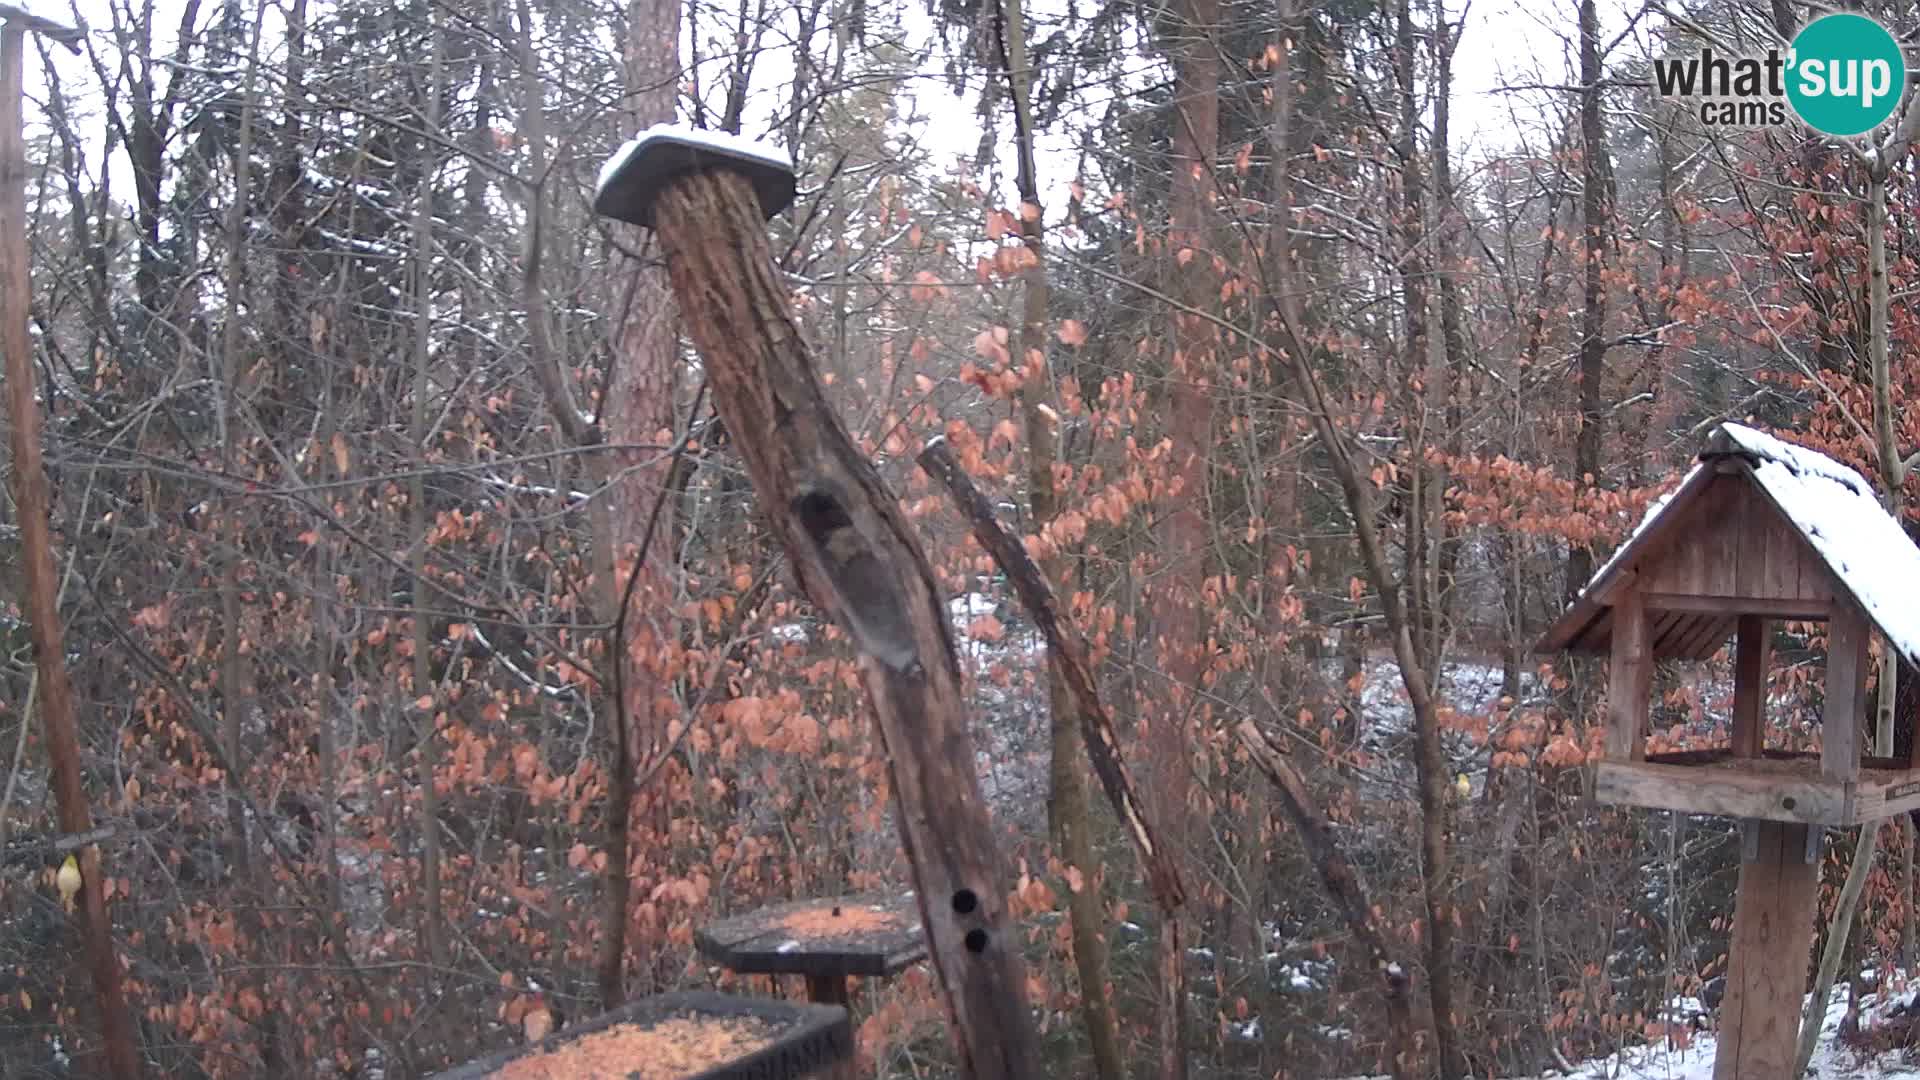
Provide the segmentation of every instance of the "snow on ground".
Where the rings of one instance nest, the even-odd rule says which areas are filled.
[[[1503,1080],[1712,1080],[1717,1041],[1713,1032],[1694,1034],[1685,1046],[1639,1045],[1607,1057],[1574,1064],[1572,1071],[1554,1070],[1528,1077],[1508,1077]],[[1813,1080],[1920,1078],[1920,1059],[1910,1060],[1908,1055],[1896,1049],[1867,1059],[1836,1038],[1847,1011],[1846,988],[1837,986],[1823,1021],[1820,1039],[1806,1077]],[[1876,1024],[1893,1012],[1912,1010],[1916,996],[1911,990],[1881,1006],[1873,994],[1863,998],[1862,1005],[1870,1024]],[[1348,1080],[1388,1080],[1384,1077],[1353,1077]]]

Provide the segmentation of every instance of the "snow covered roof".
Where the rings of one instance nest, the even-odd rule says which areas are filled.
[[[596,183],[594,208],[597,213],[643,225],[650,224],[651,201],[668,180],[683,173],[718,167],[731,167],[746,173],[754,183],[764,211],[769,218],[790,206],[795,194],[793,161],[789,153],[773,143],[724,132],[697,129],[683,124],[656,124],[621,146],[601,167]]]
[[[1920,664],[1920,549],[1882,506],[1873,488],[1859,473],[1822,454],[1738,424],[1725,423],[1712,432],[1700,460],[1677,489],[1653,503],[1634,532],[1595,575],[1541,644],[1542,651],[1602,647],[1609,636],[1610,595],[1627,578],[1626,569],[1651,552],[1657,563],[1656,541],[1678,524],[1688,506],[1711,486],[1727,461],[1744,463],[1743,472],[1830,574],[1837,593],[1847,594],[1891,645],[1911,663]],[[1715,648],[1725,639],[1706,632],[1697,638]]]
[[[0,23],[18,22],[29,30],[65,45],[70,51],[78,53],[82,31],[65,21],[72,14],[62,5],[56,18],[54,6],[37,0],[9,0],[0,3]]]

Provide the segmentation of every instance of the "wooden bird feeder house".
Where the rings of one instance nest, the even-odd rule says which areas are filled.
[[[1677,490],[1654,505],[1628,542],[1605,565],[1541,643],[1541,650],[1604,653],[1610,657],[1606,754],[1595,770],[1595,796],[1605,802],[1748,819],[1817,825],[1855,825],[1920,807],[1920,752],[1899,760],[1863,754],[1869,635],[1878,630],[1888,648],[1912,662],[1920,658],[1920,554],[1859,474],[1824,456],[1738,425],[1724,423],[1711,435],[1699,462]],[[1647,753],[1651,675],[1659,660],[1708,660],[1735,637],[1735,686],[1729,747],[1667,754]],[[1765,697],[1771,623],[1783,620],[1824,622],[1828,633],[1820,754],[1793,754],[1766,746]]]
[[[1610,662],[1605,750],[1593,773],[1595,797],[1604,802],[1743,819],[1744,843],[1715,1078],[1789,1076],[1805,984],[1818,881],[1818,850],[1825,827],[1867,824],[1920,806],[1920,749],[1897,759],[1862,754],[1870,639],[1877,630],[1890,654],[1920,662],[1920,553],[1859,473],[1831,459],[1738,424],[1723,424],[1712,433],[1694,468],[1675,491],[1658,502],[1542,641],[1540,651],[1606,654]],[[1666,660],[1707,660],[1731,638],[1735,639],[1735,678],[1729,746],[1672,753],[1648,753],[1650,699],[1655,663]],[[1827,652],[1818,754],[1767,747],[1766,691],[1773,623],[1788,620],[1826,624]]]

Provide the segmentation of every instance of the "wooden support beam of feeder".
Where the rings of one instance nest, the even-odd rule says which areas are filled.
[[[1747,824],[1755,833],[1756,858],[1742,862],[1729,947],[1726,993],[1721,1005],[1714,1080],[1778,1080],[1792,1075],[1813,930],[1819,866],[1805,859],[1811,826],[1767,821]]]
[[[1733,756],[1743,758],[1760,757],[1765,745],[1765,709],[1771,626],[1767,618],[1743,614],[1738,620],[1736,643],[1735,683],[1731,740]]]
[[[702,355],[714,402],[746,466],[767,522],[815,604],[833,613],[861,653],[861,671],[888,758],[901,841],[913,871],[929,952],[947,1003],[963,1076],[997,1080],[1041,1076],[1027,995],[1021,935],[1006,911],[1008,881],[981,789],[945,599],[914,532],[868,458],[858,450],[828,403],[773,259],[763,223],[793,192],[791,164],[762,146],[698,132],[655,129],[623,150],[604,170],[595,207],[603,214],[651,226],[659,238],[686,330]]]
[[[1870,632],[1865,619],[1851,603],[1837,604],[1828,624],[1828,647],[1822,729],[1822,771],[1825,776],[1839,780],[1854,780],[1860,773],[1860,734],[1864,717],[1864,694]]]
[[[1595,769],[1595,797],[1605,803],[1665,808],[1688,813],[1800,823],[1846,823],[1851,821],[1847,786],[1821,777],[1735,768],[1714,768],[1661,762],[1604,760]]]
[[[60,831],[70,835],[89,835],[93,829],[80,761],[75,706],[66,663],[50,518],[50,489],[42,458],[41,419],[29,331],[30,263],[27,240],[26,161],[23,130],[23,76],[26,33],[46,33],[72,47],[78,33],[9,5],[0,5],[0,355],[3,359],[12,457],[11,479],[16,507],[23,578],[22,608],[28,622],[39,680],[41,717]],[[107,1074],[119,1080],[130,1080],[143,1074],[135,1033],[122,987],[120,963],[114,951],[104,888],[104,866],[99,846],[89,843],[78,850],[82,878],[79,925],[100,1015]]]
[[[1608,702],[1609,716],[1605,757],[1612,761],[1638,761],[1644,758],[1644,739],[1642,733],[1647,723],[1653,664],[1648,617],[1643,595],[1638,588],[1629,587],[1618,597],[1613,610],[1613,631]]]
[[[31,33],[59,44],[76,56],[81,52],[80,45],[84,35],[81,29],[44,16],[19,5],[0,2],[0,30],[13,29]]]

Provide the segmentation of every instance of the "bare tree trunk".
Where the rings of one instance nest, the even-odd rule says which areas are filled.
[[[1339,846],[1325,815],[1312,798],[1303,777],[1251,720],[1241,720],[1235,730],[1236,737],[1281,797],[1282,808],[1300,836],[1324,888],[1335,903],[1357,943],[1366,952],[1385,1004],[1390,1036],[1388,1055],[1390,1072],[1397,1080],[1420,1075],[1412,1012],[1407,993],[1409,982],[1404,968],[1393,959],[1363,879]]]
[[[1468,342],[1463,322],[1463,303],[1456,268],[1463,215],[1459,205],[1451,162],[1450,127],[1453,58],[1459,41],[1448,24],[1445,0],[1434,0],[1431,31],[1437,88],[1433,104],[1434,125],[1431,152],[1434,164],[1436,230],[1433,275],[1438,286],[1442,344],[1446,363],[1443,379],[1431,380],[1445,389],[1445,430],[1440,436],[1447,453],[1457,458],[1465,453],[1465,407],[1469,394]],[[1429,582],[1429,663],[1438,664],[1452,628],[1450,614],[1461,544],[1450,536],[1444,498],[1450,483],[1448,469],[1435,467],[1429,481],[1428,531],[1434,565]]]
[[[1899,888],[1900,908],[1902,914],[1900,960],[1901,970],[1910,981],[1913,977],[1915,960],[1915,914],[1914,910],[1916,865],[1916,830],[1911,814],[1902,814],[1900,818],[1902,841],[1902,869]]]
[[[605,622],[617,625],[611,638],[619,648],[606,660],[616,680],[614,754],[617,764],[609,811],[625,820],[610,831],[607,926],[599,967],[601,998],[608,1007],[622,1000],[632,833],[652,799],[635,789],[633,771],[652,758],[664,740],[664,730],[672,705],[655,661],[670,630],[658,621],[670,610],[673,520],[669,489],[670,458],[652,451],[643,457],[615,458],[627,471],[603,517],[596,520],[595,545],[609,554],[613,568],[631,560],[632,579],[622,588],[617,569],[608,577]],[[673,427],[677,340],[672,297],[662,268],[620,254],[612,277],[620,298],[614,316],[607,428],[613,443],[651,444]],[[673,120],[679,73],[680,0],[631,0],[624,64],[627,94],[635,129]],[[638,227],[618,226],[627,250],[653,252],[653,238]],[[664,839],[664,821],[653,831]]]
[[[232,497],[219,525],[224,537],[219,593],[223,623],[220,668],[222,711],[222,742],[230,765],[234,770],[227,806],[236,878],[250,882],[252,863],[247,820],[239,792],[244,783],[246,763],[242,741],[243,723],[251,705],[244,615],[239,595],[248,529],[245,520],[246,500]],[[241,474],[241,424],[237,414],[242,396],[239,341],[241,299],[246,293],[246,231],[252,187],[252,154],[255,113],[255,91],[260,33],[256,17],[240,111],[238,139],[231,158],[235,187],[224,230],[227,253],[224,285],[225,305],[220,344],[220,397],[217,417],[223,469],[229,476]]]
[[[1197,314],[1218,303],[1209,204],[1218,183],[1212,171],[1219,138],[1220,58],[1215,38],[1220,26],[1220,0],[1183,0],[1175,12],[1170,47],[1175,69],[1170,228],[1165,256],[1172,259],[1173,293],[1189,310],[1174,312],[1169,433],[1173,441],[1173,473],[1179,501],[1168,511],[1158,537],[1167,566],[1165,602],[1161,605],[1158,650],[1171,695],[1165,712],[1150,719],[1154,814],[1177,858],[1190,858],[1192,828],[1190,759],[1197,694],[1208,662],[1206,621],[1198,602],[1205,570],[1209,536],[1204,513],[1209,476],[1216,336],[1213,326]],[[1160,996],[1157,1035],[1162,1080],[1185,1077],[1185,1000],[1180,918],[1169,918],[1162,927],[1159,944]]]
[[[413,233],[413,271],[415,278],[415,330],[410,439],[414,455],[408,502],[409,560],[413,600],[412,640],[413,654],[412,688],[417,716],[418,777],[421,793],[422,886],[424,893],[424,933],[430,957],[437,966],[448,962],[441,897],[440,803],[437,788],[439,758],[437,729],[438,701],[431,670],[432,644],[429,633],[432,622],[425,583],[428,526],[424,473],[428,465],[433,260],[433,187],[435,170],[431,157],[422,174],[414,208]],[[425,122],[430,135],[439,129],[444,40],[436,8],[432,11],[433,44]]]
[[[1815,1051],[1833,985],[1851,933],[1855,914],[1878,847],[1878,835],[1882,822],[1872,822],[1862,826],[1849,872],[1837,897],[1816,977],[1802,1017],[1793,1077],[1805,1075]]]
[[[92,823],[80,760],[75,710],[59,610],[50,518],[50,492],[41,454],[41,423],[28,325],[31,296],[29,252],[27,242],[26,161],[22,117],[25,30],[19,24],[0,19],[0,354],[4,360],[12,455],[12,478],[24,580],[23,608],[28,619],[42,699],[40,710],[60,829],[70,836],[90,832]],[[80,930],[98,1005],[109,1074],[117,1080],[136,1080],[142,1073],[141,1059],[122,984],[103,887],[103,864],[99,847],[91,843],[80,850],[81,885]]]
[[[1892,150],[1868,167],[1869,181],[1867,228],[1870,295],[1869,358],[1876,451],[1883,487],[1883,505],[1904,530],[1904,486],[1912,463],[1901,458],[1896,437],[1890,367],[1890,289],[1886,234],[1888,226],[1887,188]],[[1900,664],[1896,649],[1883,649],[1874,726],[1874,754],[1891,757]],[[1913,117],[1920,116],[1920,107],[1909,101],[1902,125],[1898,155],[1902,157],[1914,131]]]
[[[1081,1014],[1088,1036],[1093,1075],[1105,1080],[1123,1080],[1126,1075],[1108,983],[1109,962],[1105,936],[1104,877],[1093,851],[1088,795],[1080,758],[1083,748],[1078,707],[1056,665],[1048,665],[1051,744],[1049,821],[1061,859],[1073,876],[1066,884],[1075,964],[1081,991]],[[1023,242],[1032,257],[1023,272],[1023,311],[1018,354],[1023,364],[1038,360],[1042,374],[1023,384],[1021,402],[1028,447],[1028,488],[1034,529],[1043,529],[1060,511],[1053,470],[1058,449],[1058,416],[1053,407],[1051,373],[1046,370],[1049,288],[1045,259],[1042,205],[1037,186],[1031,94],[1032,78],[1022,0],[1004,0],[1001,31],[1016,124],[1017,185],[1023,203],[1018,214]],[[1059,555],[1041,562],[1042,571],[1057,593],[1068,588],[1069,558]]]
[[[742,455],[764,514],[808,594],[831,611],[861,651],[861,673],[888,758],[901,841],[911,864],[934,972],[948,1008],[963,1076],[1013,1079],[1038,1075],[1037,1043],[1027,1005],[1026,965],[1005,907],[1005,872],[981,791],[944,596],[902,510],[828,404],[791,308],[788,287],[776,275],[757,196],[747,177],[718,170],[679,177],[666,184],[652,206],[685,324],[705,359],[715,405]]]
[[[1602,396],[1606,349],[1604,338],[1607,296],[1603,273],[1608,219],[1611,209],[1606,200],[1604,157],[1606,151],[1599,84],[1602,76],[1596,0],[1581,0],[1579,11],[1581,100],[1583,260],[1584,285],[1579,348],[1579,424],[1575,447],[1574,482],[1580,485],[1599,484],[1602,467],[1602,452],[1607,414]],[[1562,593],[1569,602],[1584,588],[1594,569],[1591,550],[1576,543],[1569,553]]]
[[[1466,1068],[1456,1029],[1453,953],[1457,912],[1452,901],[1454,874],[1449,851],[1450,775],[1441,740],[1437,710],[1415,712],[1416,766],[1422,822],[1421,869],[1426,915],[1426,963],[1440,1073],[1447,1080],[1463,1076]],[[1419,155],[1415,33],[1409,0],[1397,0],[1395,59],[1401,113],[1396,156],[1401,170],[1406,369],[1410,396],[1406,424],[1424,411],[1416,400],[1428,354],[1424,241],[1424,182]],[[1430,691],[1436,656],[1429,538],[1425,532],[1431,517],[1424,503],[1430,486],[1418,436],[1408,438],[1412,456],[1406,468],[1414,484],[1406,507],[1407,535],[1402,538],[1406,557],[1404,625],[1394,631],[1407,637],[1407,654]]]

